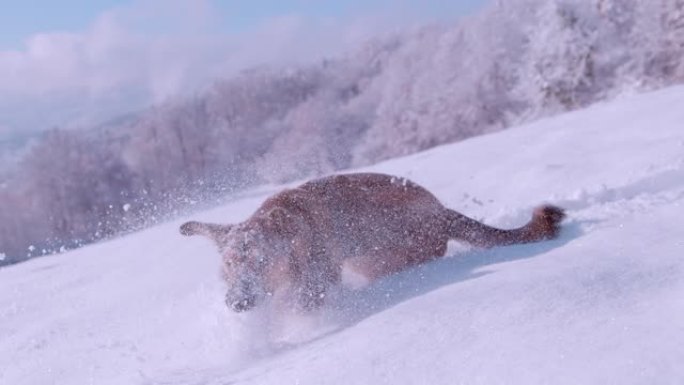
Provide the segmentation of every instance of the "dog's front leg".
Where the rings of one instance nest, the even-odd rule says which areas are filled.
[[[325,247],[315,247],[310,251],[306,257],[305,269],[301,273],[301,279],[297,297],[298,305],[302,310],[309,311],[314,310],[320,307],[325,302],[326,292],[330,286],[340,281],[341,273],[340,267],[335,264],[327,253]]]

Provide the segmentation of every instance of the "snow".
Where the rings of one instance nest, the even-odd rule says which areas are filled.
[[[224,307],[218,255],[206,240],[181,238],[176,221],[115,240],[0,269],[0,384],[337,384],[358,383],[387,384],[606,384],[679,384],[684,378],[684,264],[681,219],[684,215],[684,87],[676,87],[624,99],[380,164],[369,169],[409,178],[429,188],[450,207],[503,228],[526,222],[533,207],[544,201],[567,207],[569,216],[560,239],[537,244],[482,250],[451,244],[448,257],[389,278],[354,292],[342,291],[329,299],[335,304],[312,316],[278,315],[263,308],[252,314],[233,314]],[[193,219],[233,222],[247,217],[268,194],[263,189],[220,208],[195,215]]]

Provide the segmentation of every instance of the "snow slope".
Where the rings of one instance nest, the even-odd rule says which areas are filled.
[[[526,221],[534,205],[549,201],[569,209],[561,239],[538,244],[479,250],[452,244],[448,257],[387,279],[356,292],[340,291],[330,307],[313,316],[277,316],[264,309],[248,315],[231,314],[224,306],[216,252],[206,240],[181,238],[176,229],[180,221],[58,256],[47,257],[0,269],[0,384],[542,384],[684,384],[684,198],[684,87],[677,87],[625,99],[377,165],[369,169],[406,176],[427,187],[451,207],[500,227],[516,226]],[[226,222],[242,220],[267,196],[263,191],[193,218]]]

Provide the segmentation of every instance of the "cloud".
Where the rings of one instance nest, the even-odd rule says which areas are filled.
[[[105,12],[94,21],[87,30],[80,33],[51,32],[34,35],[27,40],[23,50],[0,52],[0,95],[36,96],[54,92],[79,92],[91,96],[110,91],[117,88],[148,83],[159,84],[166,77],[182,72],[181,68],[190,69],[206,57],[209,49],[208,44],[213,37],[201,34],[185,37],[179,36],[175,31],[163,28],[163,24],[185,26],[189,19],[204,17],[193,12],[183,15],[166,12],[157,16],[169,18],[158,24],[158,31],[142,26],[150,1],[135,8],[123,8]],[[194,5],[202,1],[192,1]]]
[[[175,95],[194,92],[215,79],[227,76],[243,68],[259,64],[288,65],[304,63],[348,49],[358,42],[392,25],[391,20],[371,17],[341,20],[330,17],[315,17],[296,14],[279,15],[264,20],[247,29],[230,33],[224,25],[231,21],[209,0],[140,0],[132,5],[108,10],[95,19],[87,29],[77,32],[49,32],[37,34],[27,39],[22,50],[0,51],[0,125],[19,130],[37,130],[56,125],[73,124],[91,124],[111,116],[165,100]]]

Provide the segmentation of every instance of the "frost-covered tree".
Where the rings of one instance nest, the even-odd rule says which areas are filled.
[[[684,81],[684,0],[662,0],[655,1],[650,5],[651,15],[655,15],[659,16],[658,35],[652,42],[654,48],[647,69],[652,76],[666,84],[673,81],[679,82]]]
[[[202,92],[156,105],[107,126],[52,130],[34,142],[16,168],[0,173],[0,199],[7,203],[0,215],[0,253],[8,250],[24,258],[28,247],[49,248],[50,241],[78,240],[89,242],[118,233],[130,227],[153,222],[199,202],[214,201],[233,191],[266,182],[281,182],[368,164],[511,126],[521,122],[577,108],[627,92],[647,90],[684,81],[684,0],[495,0],[479,14],[451,24],[430,24],[374,38],[353,50],[305,66],[284,68],[266,67],[248,69],[215,83]]]
[[[590,2],[564,1],[539,1],[525,27],[528,41],[523,64],[519,68],[520,86],[524,93],[524,97],[532,109],[529,113],[533,114],[546,113],[554,113],[583,106],[594,97],[597,87],[596,54],[599,37],[595,19],[590,16]]]

